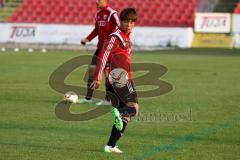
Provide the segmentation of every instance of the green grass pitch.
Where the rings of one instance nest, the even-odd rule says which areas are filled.
[[[157,97],[139,99],[142,114],[143,118],[133,120],[127,127],[125,134],[118,144],[125,154],[107,154],[102,152],[103,147],[108,139],[113,122],[110,113],[95,119],[85,122],[69,122],[58,119],[54,111],[56,103],[63,99],[63,94],[58,93],[49,87],[48,80],[51,73],[60,65],[72,58],[85,53],[65,51],[43,53],[39,52],[28,53],[23,51],[17,53],[9,51],[0,53],[0,160],[89,160],[93,159],[100,160],[129,160],[133,159],[160,160],[235,160],[240,159],[240,62],[240,50],[216,49],[178,49],[176,50],[166,50],[150,52],[135,52],[132,57],[132,62],[150,62],[162,64],[167,67],[169,71],[160,78],[170,83],[174,86],[173,90],[167,94]],[[86,67],[82,67],[72,72],[65,82],[76,85],[84,85],[80,79],[83,75]],[[77,113],[95,108],[95,106],[79,105],[71,105],[71,111]],[[171,116],[190,116],[188,117],[176,117]]]

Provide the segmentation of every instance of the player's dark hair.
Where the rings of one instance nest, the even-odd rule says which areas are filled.
[[[126,8],[122,10],[120,14],[120,21],[128,21],[132,20],[134,22],[138,21],[137,20],[137,12],[135,8]]]

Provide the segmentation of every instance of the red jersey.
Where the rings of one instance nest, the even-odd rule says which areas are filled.
[[[87,39],[90,41],[96,37],[97,35],[98,37],[98,41],[97,48],[100,49],[101,49],[104,43],[104,42],[109,35],[110,33],[114,32],[114,31],[120,24],[119,17],[118,19],[117,12],[111,8],[108,5],[98,11],[95,16],[96,24],[95,22],[95,27],[91,33],[87,36]]]
[[[116,68],[121,68],[127,71],[128,73],[128,79],[131,79],[131,68],[130,70],[131,58],[130,53],[131,53],[129,33],[128,35],[120,29],[117,29],[114,33],[110,34],[106,44],[100,52],[98,58],[97,65],[95,73],[94,79],[98,81],[101,80],[102,76],[102,73],[105,67],[106,63],[110,64],[110,68],[109,72]]]

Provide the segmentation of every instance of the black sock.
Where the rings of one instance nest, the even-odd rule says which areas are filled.
[[[92,99],[93,91],[92,89],[88,88],[87,90],[87,94],[85,98],[88,100],[91,100]]]
[[[126,106],[118,109],[120,113],[123,117],[132,117],[136,115],[136,109],[137,108],[133,107]]]
[[[93,81],[91,77],[90,79],[89,77],[88,82],[87,88],[88,86],[87,91],[87,93],[85,98],[88,100],[92,99],[93,93],[93,91],[90,87],[90,86]]]
[[[117,142],[121,137],[126,127],[127,123],[127,121],[123,120],[123,129],[121,131],[117,130],[118,129],[114,126],[116,125],[113,125],[111,134],[109,140],[107,144],[109,146],[115,147]]]

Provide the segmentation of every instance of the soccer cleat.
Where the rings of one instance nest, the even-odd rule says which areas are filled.
[[[113,108],[112,111],[112,115],[114,119],[114,124],[117,130],[121,131],[123,128],[123,122],[121,118],[121,116],[117,108]]]
[[[106,105],[112,105],[111,101],[103,100],[100,101],[96,103],[97,106]]]
[[[80,99],[75,103],[82,104],[92,104],[93,102],[93,100],[92,99],[88,100],[84,98]]]
[[[104,152],[109,153],[113,152],[116,153],[123,153],[123,151],[121,151],[118,147],[118,146],[113,147],[111,146],[106,145],[104,148]]]

